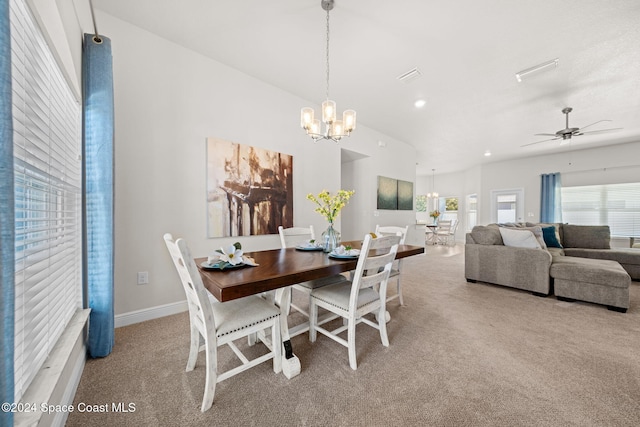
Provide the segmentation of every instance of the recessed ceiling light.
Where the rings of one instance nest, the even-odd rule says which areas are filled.
[[[425,106],[426,105],[426,101],[423,99],[419,99],[415,101],[414,104],[416,108],[421,108]]]
[[[491,153],[488,149],[486,152],[485,150],[484,156],[487,157],[491,156]]]

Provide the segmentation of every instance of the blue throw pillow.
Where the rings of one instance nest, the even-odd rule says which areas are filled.
[[[542,227],[543,238],[547,247],[563,248],[563,247],[558,240],[556,234],[554,225],[547,227]]]

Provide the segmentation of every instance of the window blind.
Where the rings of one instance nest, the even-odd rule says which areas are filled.
[[[612,236],[621,237],[640,237],[640,183],[622,183],[615,184],[567,187],[562,187],[562,216],[563,222],[581,225],[609,225]]]
[[[12,65],[12,93],[13,99],[16,251],[15,286],[15,402],[19,400],[42,365],[76,310],[81,307],[81,244],[81,163],[79,159],[81,135],[81,110],[53,57],[24,0],[11,0],[10,6]]]

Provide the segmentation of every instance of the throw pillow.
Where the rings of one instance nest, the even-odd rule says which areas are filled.
[[[605,249],[610,249],[610,230],[609,226],[588,226],[564,224],[563,227],[563,239],[562,243],[565,248]]]
[[[546,243],[545,242],[542,230],[543,229],[539,226],[533,226],[531,227],[523,227],[520,229],[528,230],[532,232],[536,238],[539,244],[542,249],[546,249],[547,247]]]
[[[540,244],[534,235],[530,230],[524,230],[512,228],[502,227],[499,229],[503,241],[505,246],[525,248],[541,249]]]
[[[495,226],[484,226],[478,225],[472,228],[471,235],[476,244],[487,245],[503,245],[502,239],[497,227]]]
[[[542,227],[543,236],[545,243],[547,247],[562,248],[563,247],[558,240],[555,227],[553,225],[548,227]]]
[[[532,226],[549,227],[553,226],[555,228],[555,232],[556,238],[561,245],[562,245],[562,223],[530,223],[528,222],[526,223],[528,227]]]

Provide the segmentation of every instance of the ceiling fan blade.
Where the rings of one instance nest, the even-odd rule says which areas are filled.
[[[615,131],[621,130],[624,128],[611,128],[609,129],[597,130],[584,132],[580,131],[579,133],[573,135],[592,135],[601,133],[605,133]]]
[[[555,138],[553,138],[545,140],[535,142],[526,144],[525,145],[521,145],[520,147],[524,147],[528,146],[545,142],[561,139],[557,137]]]
[[[544,133],[537,133],[539,134],[534,134],[534,136],[554,136],[555,138],[556,134]]]
[[[596,124],[603,122],[610,122],[613,120],[604,119],[590,124],[579,129],[581,133],[583,129],[585,129]]]

